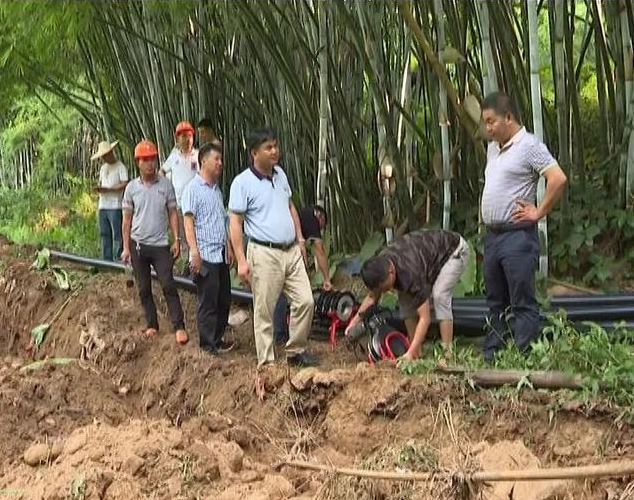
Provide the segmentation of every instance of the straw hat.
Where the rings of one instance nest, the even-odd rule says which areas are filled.
[[[100,142],[98,146],[97,152],[90,157],[93,161],[102,157],[111,151],[115,148],[119,141],[117,140],[112,143],[105,141]]]

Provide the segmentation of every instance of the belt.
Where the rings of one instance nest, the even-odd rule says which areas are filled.
[[[526,229],[530,229],[535,227],[535,223],[529,222],[520,222],[516,223],[511,222],[507,223],[500,223],[486,224],[486,230],[495,233],[503,233],[517,230]]]
[[[295,246],[296,243],[294,241],[289,243],[280,243],[261,241],[250,237],[249,241],[261,246],[264,246],[269,248],[278,249],[286,251]]]

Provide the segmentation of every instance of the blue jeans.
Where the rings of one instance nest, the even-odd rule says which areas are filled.
[[[288,340],[287,321],[288,300],[284,294],[281,293],[274,310],[273,321],[274,334],[276,342],[284,342]]]
[[[101,242],[102,258],[108,261],[119,260],[123,246],[122,241],[122,209],[99,209],[98,214],[98,219]]]
[[[512,314],[511,326],[517,347],[522,352],[529,351],[530,343],[538,336],[540,329],[539,307],[535,295],[535,273],[537,268],[540,246],[538,234],[535,226],[504,232],[487,232],[484,243],[484,261],[483,265],[487,304],[489,311],[490,330],[487,335],[484,346],[486,361],[492,361],[495,351],[504,346],[504,336],[507,330],[505,318],[508,314]]]

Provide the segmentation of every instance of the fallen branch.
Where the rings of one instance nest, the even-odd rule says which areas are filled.
[[[634,474],[634,461],[622,462],[614,462],[605,464],[571,467],[540,469],[504,470],[479,471],[471,473],[456,471],[443,471],[416,473],[368,470],[349,468],[333,467],[316,463],[301,461],[285,461],[280,464],[295,468],[335,473],[340,475],[381,480],[404,481],[426,481],[434,479],[459,480],[466,482],[532,481],[571,479],[582,479],[612,477],[622,477]]]
[[[474,381],[475,384],[482,387],[494,387],[506,385],[517,385],[523,380],[527,380],[533,388],[558,389],[582,389],[587,386],[581,376],[577,375],[571,375],[557,371],[504,370],[488,369],[472,370],[468,368],[459,366],[452,366],[444,368],[439,367],[434,372],[438,374],[461,375]]]

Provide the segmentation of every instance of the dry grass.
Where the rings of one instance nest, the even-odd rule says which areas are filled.
[[[477,469],[478,465],[472,454],[469,440],[455,428],[450,400],[445,400],[438,407],[434,429],[429,440],[409,440],[399,444],[383,446],[372,455],[357,464],[359,468],[378,471],[387,470],[401,472],[447,472],[446,464],[441,464],[439,444],[443,442],[445,435],[449,434],[453,450],[452,470],[462,471],[447,478],[436,478],[423,482],[376,480],[329,474],[316,496],[320,500],[332,500],[344,498],[351,498],[369,500],[399,500],[437,498],[465,500],[478,498],[480,488],[465,479],[471,472]]]

